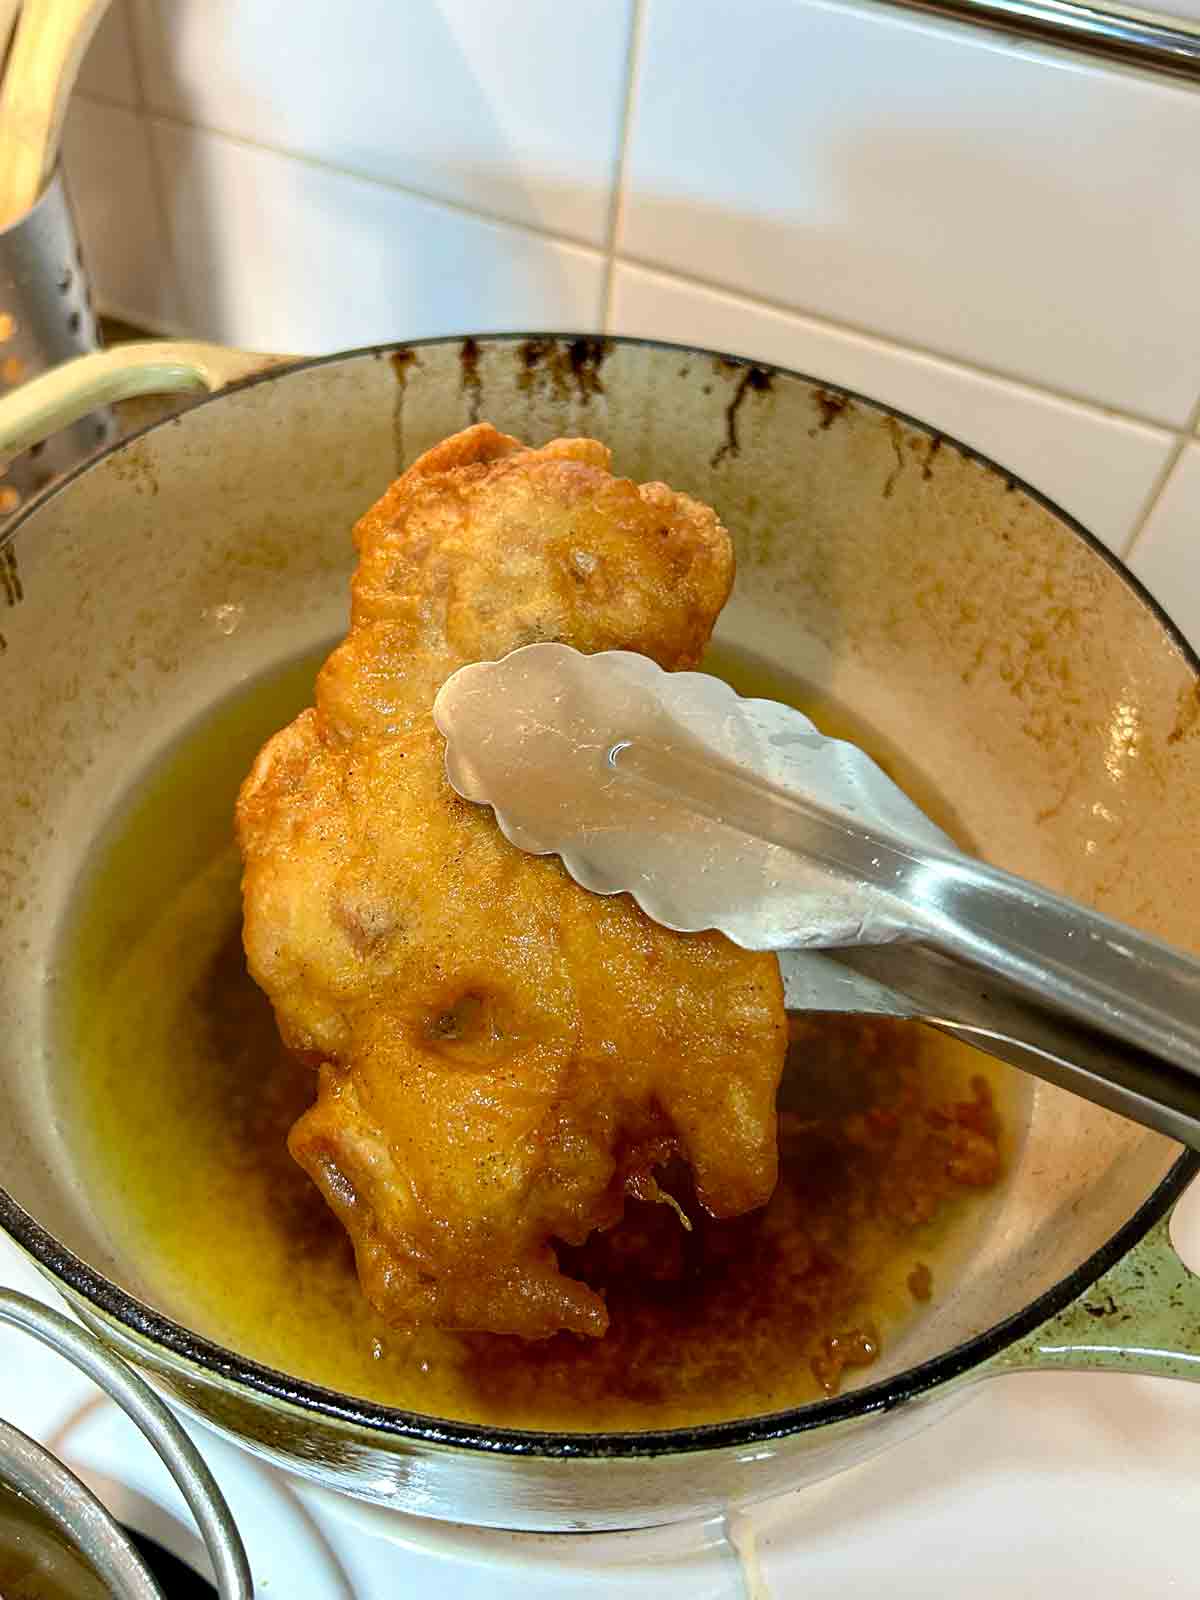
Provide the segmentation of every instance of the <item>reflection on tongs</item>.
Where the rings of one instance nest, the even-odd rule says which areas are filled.
[[[745,948],[779,951],[789,1009],[912,1017],[1200,1149],[1200,962],[1119,922],[961,853],[858,746],[826,737],[800,712],[772,701],[740,699],[723,681],[702,673],[666,673],[647,658],[621,651],[585,656],[562,644],[536,644],[454,673],[437,697],[433,715],[447,742],[447,777],[464,798],[492,806],[504,835],[525,851],[558,855],[578,883],[599,894],[630,893],[648,915],[679,932],[716,928]]]

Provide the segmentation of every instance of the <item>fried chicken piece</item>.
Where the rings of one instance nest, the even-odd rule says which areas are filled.
[[[236,821],[244,860],[244,938],[251,971],[272,1001],[285,1042],[320,1066],[317,1102],[294,1126],[288,1145],[350,1233],[365,1294],[390,1322],[545,1337],[561,1329],[601,1336],[608,1323],[603,1297],[559,1271],[553,1241],[575,1244],[620,1219],[626,1194],[658,1199],[654,1171],[676,1156],[689,1162],[700,1201],[716,1216],[736,1215],[767,1201],[776,1179],[775,1095],[787,1041],[781,984],[775,958],[741,951],[719,934],[678,935],[653,923],[626,897],[601,899],[576,886],[556,860],[525,855],[503,839],[489,811],[463,801],[449,788],[430,705],[443,680],[460,665],[536,640],[561,639],[583,650],[638,649],[669,669],[695,666],[733,581],[729,536],[708,508],[659,484],[638,485],[609,475],[609,451],[592,440],[559,440],[533,451],[483,423],[447,440],[417,461],[359,522],[350,632],[319,675],[315,705],[265,745],[241,791]]]

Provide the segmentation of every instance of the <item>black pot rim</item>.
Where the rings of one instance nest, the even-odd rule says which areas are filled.
[[[970,1339],[891,1378],[836,1397],[748,1419],[673,1429],[579,1434],[482,1426],[435,1418],[361,1400],[289,1376],[231,1352],[148,1307],[70,1252],[0,1187],[0,1226],[67,1290],[136,1337],[248,1393],[381,1436],[493,1455],[566,1459],[636,1459],[760,1445],[896,1408],[970,1373],[1065,1308],[1131,1249],[1167,1213],[1200,1169],[1200,1152],[1185,1151],[1127,1221],[1090,1257],[1016,1313]],[[554,342],[583,347],[637,346],[797,380],[899,421],[982,465],[1051,513],[1105,563],[1155,617],[1199,679],[1200,659],[1156,600],[1116,556],[1067,511],[983,453],[919,419],[841,385],[788,368],[697,347],[647,339],[567,332],[445,335],[360,348],[273,366],[199,400],[190,410],[217,403],[232,394],[327,365],[367,358],[381,359],[422,347]],[[86,460],[26,505],[0,539],[1,548],[39,508],[65,491],[81,475],[137,439],[183,419],[170,416],[141,429]]]

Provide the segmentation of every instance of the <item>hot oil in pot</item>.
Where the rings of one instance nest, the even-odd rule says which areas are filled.
[[[594,1430],[678,1426],[780,1409],[834,1391],[853,1369],[866,1368],[941,1290],[985,1222],[988,1198],[1008,1162],[1019,1117],[1012,1076],[968,1052],[946,1054],[926,1031],[909,1024],[811,1017],[798,1026],[781,1101],[781,1179],[770,1205],[751,1216],[716,1223],[701,1212],[681,1171],[666,1176],[691,1229],[671,1207],[630,1202],[621,1226],[563,1254],[565,1269],[606,1290],[612,1325],[602,1341],[562,1334],[545,1341],[389,1329],[361,1297],[348,1238],[285,1148],[288,1129],[315,1096],[315,1074],[282,1049],[268,1002],[246,974],[240,939],[239,863],[231,832],[235,791],[262,742],[307,703],[323,650],[240,692],[190,731],[140,785],[99,842],[65,939],[60,1096],[84,1181],[127,1269],[127,1286],[180,1321],[263,1363],[336,1389],[415,1411],[499,1425]],[[742,691],[806,701],[802,693],[725,652],[710,664]]]
[[[0,1595],[6,1600],[105,1600],[111,1593],[96,1571],[66,1539],[52,1519],[22,1495],[0,1483]]]

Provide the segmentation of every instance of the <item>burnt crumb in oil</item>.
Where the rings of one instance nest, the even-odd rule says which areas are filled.
[[[915,1301],[927,1302],[931,1299],[933,1291],[933,1280],[931,1270],[927,1263],[919,1262],[909,1274],[906,1280],[907,1286]]]
[[[551,1400],[599,1415],[614,1404],[653,1413],[695,1393],[737,1415],[796,1399],[806,1383],[819,1393],[836,1394],[846,1373],[871,1366],[886,1341],[879,1322],[879,1284],[889,1262],[967,1188],[992,1182],[999,1172],[998,1123],[986,1084],[970,1085],[963,1097],[933,1093],[921,1066],[917,1028],[876,1019],[821,1019],[795,1028],[796,1059],[780,1118],[780,1178],[767,1207],[740,1217],[716,1220],[700,1206],[688,1169],[679,1161],[658,1173],[659,1186],[689,1221],[685,1229],[672,1206],[629,1199],[622,1222],[575,1247],[558,1247],[563,1269],[604,1294],[612,1322],[603,1340],[582,1340],[564,1333],[534,1344],[495,1336],[467,1336],[465,1374],[490,1412],[515,1425],[530,1409]],[[909,1305],[933,1295],[932,1272],[923,1260],[897,1289]],[[973,1152],[980,1165],[955,1175],[955,1163]]]

